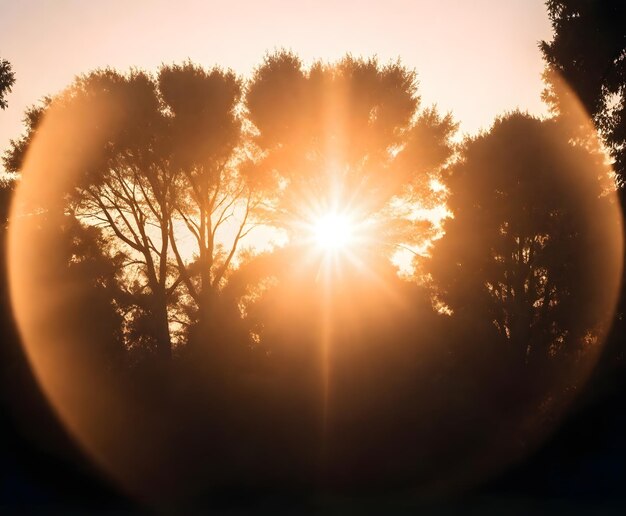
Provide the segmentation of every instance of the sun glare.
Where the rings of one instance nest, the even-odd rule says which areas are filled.
[[[322,248],[328,250],[337,250],[346,247],[352,239],[353,233],[352,225],[349,219],[344,215],[331,213],[319,218],[314,225],[314,235],[316,243]]]

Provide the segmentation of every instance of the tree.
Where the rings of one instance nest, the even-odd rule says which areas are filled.
[[[544,96],[555,112],[567,115],[571,92],[560,86],[559,75],[579,98],[605,140],[615,162],[615,168],[622,182],[626,173],[626,24],[626,4],[620,0],[548,0],[546,4],[554,32],[552,41],[542,41],[540,47],[547,64],[545,75],[547,86]]]
[[[256,69],[247,89],[245,103],[249,119],[255,130],[253,139],[259,150],[256,179],[265,181],[272,189],[269,216],[273,223],[288,230],[293,235],[315,219],[329,212],[344,212],[363,226],[363,239],[373,249],[392,255],[398,244],[413,246],[421,245],[432,236],[432,227],[427,221],[411,216],[415,206],[429,207],[440,200],[430,187],[431,180],[436,179],[442,166],[452,155],[451,136],[457,128],[450,115],[441,116],[434,107],[420,110],[416,74],[398,63],[381,66],[376,59],[364,59],[348,56],[335,63],[316,62],[307,71],[296,55],[283,51],[266,56],[263,64]]]
[[[12,87],[15,82],[15,75],[13,71],[10,63],[6,60],[0,58],[0,109],[6,109],[8,105],[5,96],[12,91]]]
[[[554,31],[553,41],[542,41],[540,47],[547,63],[545,78],[547,85],[545,97],[555,112],[566,118],[574,105],[571,96],[578,97],[600,133],[611,156],[615,160],[614,167],[616,173],[622,210],[626,207],[625,189],[626,167],[626,26],[623,21],[626,17],[626,4],[619,0],[549,0],[547,6]],[[605,355],[606,365],[610,368],[623,365],[622,357],[624,353],[623,337],[626,308],[626,291],[622,288],[613,330],[608,345],[609,350]],[[569,87],[563,87],[562,78]],[[603,381],[611,376],[605,374]]]
[[[450,353],[444,381],[440,384],[446,413],[436,432],[451,431],[450,443],[462,437],[455,429],[461,427],[468,463],[481,468],[490,463],[494,468],[536,446],[554,427],[596,363],[612,321],[621,270],[621,224],[613,179],[604,155],[579,141],[573,144],[569,130],[556,120],[543,121],[515,111],[496,120],[490,130],[465,140],[456,163],[447,170],[443,180],[449,192],[448,205],[453,217],[444,220],[442,238],[436,241],[424,268],[429,276],[441,317],[441,343]]]
[[[456,127],[450,116],[441,117],[433,107],[420,111],[415,74],[397,63],[380,66],[377,61],[347,57],[335,64],[317,63],[307,72],[294,54],[279,52],[266,58],[245,90],[245,112],[241,105],[243,89],[241,80],[231,72],[215,68],[209,71],[190,63],[163,67],[156,77],[137,70],[125,76],[108,68],[78,78],[66,91],[26,111],[26,135],[13,143],[4,160],[8,170],[19,172],[48,112],[76,126],[81,134],[98,136],[102,144],[94,155],[89,155],[73,183],[64,194],[65,205],[58,209],[81,220],[83,224],[100,226],[112,239],[112,255],[121,250],[125,256],[123,287],[127,339],[150,340],[161,357],[170,356],[173,330],[177,340],[186,338],[188,328],[198,325],[196,333],[206,339],[211,314],[244,239],[265,212],[265,223],[292,230],[331,209],[347,209],[353,218],[365,220],[367,252],[391,255],[399,245],[422,245],[434,232],[429,222],[414,216],[415,208],[433,205],[439,198],[429,185],[452,154],[450,138]],[[100,118],[105,110],[116,120],[105,129]]]
[[[444,224],[445,236],[436,243],[429,265],[434,285],[460,327],[475,328],[475,337],[495,346],[495,353],[502,357],[509,355],[516,364],[541,367],[566,367],[588,351],[593,357],[600,347],[594,345],[609,328],[618,266],[617,256],[619,243],[615,202],[610,194],[614,187],[601,153],[592,153],[583,146],[570,144],[567,133],[554,121],[541,121],[520,113],[513,113],[497,120],[490,131],[466,141],[460,162],[451,168],[446,183],[450,190],[449,206],[455,217]]]
[[[27,132],[21,140],[14,141],[4,163],[10,171],[20,172],[27,152],[36,139],[44,113],[54,113],[58,123],[67,123],[85,138],[75,142],[62,142],[61,148],[69,150],[74,144],[79,155],[81,142],[101,141],[101,146],[85,157],[75,180],[65,191],[62,210],[79,218],[84,224],[102,227],[112,239],[113,249],[124,253],[126,274],[122,279],[127,296],[133,299],[127,314],[129,336],[138,339],[137,331],[154,344],[157,354],[163,358],[171,356],[173,322],[181,308],[177,300],[183,286],[194,303],[200,304],[202,283],[195,282],[217,268],[211,279],[216,286],[228,269],[244,231],[244,221],[224,260],[217,259],[222,250],[215,236],[216,227],[232,214],[233,207],[245,192],[238,175],[232,171],[231,159],[239,140],[239,126],[234,113],[240,87],[238,79],[232,74],[216,69],[209,73],[187,64],[182,67],[163,67],[157,80],[143,72],[135,71],[125,76],[112,70],[100,70],[79,78],[62,94],[27,112]],[[194,252],[187,244],[186,255],[181,251],[185,225],[196,238],[199,261],[191,265]],[[103,113],[111,113],[112,123],[103,123]],[[225,120],[231,124],[229,131],[224,125]]]
[[[194,243],[195,258],[190,261],[184,256],[174,234],[174,226],[170,226],[170,237],[180,279],[196,307],[192,320],[210,319],[214,304],[242,240],[253,229],[252,213],[257,202],[253,189],[239,168],[243,155],[244,140],[241,117],[237,114],[242,92],[242,81],[232,72],[214,68],[208,71],[188,63],[182,66],[163,67],[158,76],[159,90],[171,114],[170,166],[180,174],[180,189],[175,210]],[[225,226],[231,222],[230,234]]]

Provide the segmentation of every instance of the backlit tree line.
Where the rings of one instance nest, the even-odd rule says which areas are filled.
[[[611,277],[603,262],[615,245],[610,220],[623,172],[625,32],[613,23],[621,3],[547,2],[556,37],[541,45],[547,63],[545,96],[554,114],[544,120],[518,111],[501,115],[488,130],[459,141],[453,116],[421,104],[416,73],[399,63],[349,56],[333,63],[318,61],[307,67],[292,51],[271,52],[247,79],[221,67],[207,68],[189,62],[161,67],[156,73],[102,69],[78,77],[67,89],[27,110],[24,131],[4,154],[4,168],[15,175],[2,181],[2,223],[9,223],[8,200],[49,117],[64,119],[74,125],[71,142],[61,133],[48,162],[51,183],[62,173],[63,155],[86,155],[75,178],[51,201],[18,208],[35,216],[41,240],[53,250],[46,266],[57,280],[91,287],[81,301],[54,313],[59,325],[82,325],[98,336],[105,368],[132,369],[175,363],[202,369],[202,378],[238,399],[240,389],[270,393],[289,406],[306,406],[307,392],[318,389],[320,341],[331,340],[331,351],[334,422],[341,429],[329,446],[347,462],[377,453],[366,438],[353,438],[368,418],[407,423],[377,430],[391,439],[377,457],[377,473],[384,474],[384,452],[413,440],[466,447],[470,462],[486,447],[515,436],[529,407],[545,415],[595,358],[613,317],[605,288]],[[350,256],[327,268],[306,237],[313,219],[340,208],[358,222],[358,240]],[[575,120],[572,93],[558,79],[563,77],[591,115],[602,141]],[[391,259],[401,249],[412,251],[412,274],[400,277]],[[425,474],[446,466],[443,448],[434,445],[431,458],[421,456]],[[590,32],[585,26],[605,25],[599,45],[577,45],[577,34]],[[1,61],[0,107],[13,82],[9,64]],[[439,222],[420,214],[444,203],[451,215]],[[84,154],[90,135],[99,135],[97,151]],[[259,249],[259,233],[277,241],[273,247]],[[495,434],[481,431],[496,416],[501,425]],[[409,452],[398,467],[414,468],[416,457]],[[248,375],[267,379],[251,388]],[[431,419],[432,407],[440,407],[440,420]],[[116,121],[104,125],[102,112]],[[615,176],[606,155],[615,159]]]

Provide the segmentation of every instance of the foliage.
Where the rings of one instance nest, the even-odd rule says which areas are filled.
[[[445,236],[436,243],[429,266],[433,282],[441,297],[461,323],[480,328],[477,333],[496,346],[496,353],[512,353],[518,363],[559,363],[587,349],[593,351],[596,331],[605,331],[611,315],[606,310],[603,274],[607,268],[601,264],[611,253],[614,237],[610,232],[611,200],[604,194],[611,186],[610,171],[603,162],[603,155],[591,153],[583,147],[571,145],[561,126],[553,121],[541,121],[520,113],[513,113],[497,120],[490,131],[465,141],[461,160],[450,168],[446,183],[451,192],[447,203],[454,216],[444,224]]]
[[[124,253],[126,274],[123,289],[137,301],[129,325],[143,313],[149,324],[144,327],[156,342],[158,352],[168,357],[171,352],[170,328],[172,316],[168,311],[177,298],[178,291],[185,287],[187,295],[199,306],[201,292],[217,285],[229,267],[240,238],[234,240],[225,259],[220,260],[221,250],[215,242],[216,231],[225,218],[232,215],[233,206],[246,192],[246,187],[232,169],[230,161],[240,140],[239,126],[234,111],[240,88],[237,78],[231,73],[215,69],[209,73],[188,64],[183,66],[163,67],[157,79],[138,71],[123,75],[109,69],[97,71],[79,78],[65,92],[26,113],[27,132],[20,140],[12,142],[12,147],[5,157],[5,164],[10,171],[20,172],[25,154],[47,112],[54,113],[57,119],[72,121],[87,142],[95,136],[102,141],[102,150],[96,155],[91,153],[82,165],[74,186],[65,192],[66,202],[65,210],[90,224],[103,228],[112,239],[115,248]],[[191,252],[183,256],[175,242],[174,225],[184,223],[197,241],[196,262],[191,264]],[[115,123],[105,130],[99,116],[104,111],[115,113]]]
[[[398,62],[382,65],[375,59],[355,58],[349,55],[334,64],[316,62],[307,71],[295,54],[283,51],[266,56],[264,63],[256,69],[247,89],[246,106],[249,118],[255,129],[254,140],[262,155],[257,162],[258,175],[273,187],[274,209],[270,214],[272,222],[292,230],[316,217],[333,210],[343,210],[359,221],[371,221],[376,227],[371,231],[374,247],[392,255],[396,244],[419,245],[433,235],[425,220],[414,220],[394,209],[393,200],[427,207],[440,201],[430,188],[430,181],[437,178],[441,168],[452,155],[453,148],[450,139],[457,127],[450,115],[441,116],[434,107],[420,110],[416,75]]]
[[[15,82],[15,74],[12,69],[11,64],[6,60],[0,58],[0,109],[6,109],[8,105],[5,98],[6,94],[10,93]]]
[[[548,0],[547,6],[554,33],[552,41],[542,41],[540,47],[547,64],[545,75],[547,86],[544,96],[555,112],[567,115],[570,92],[560,86],[559,76],[569,85],[592,117],[599,131],[603,134],[608,147],[616,161],[616,169],[622,181],[626,170],[626,24],[626,4],[620,0]]]
[[[615,267],[606,259],[615,251],[613,180],[593,135],[574,140],[560,117],[543,121],[518,112],[504,115],[487,131],[455,145],[453,117],[420,105],[416,74],[401,64],[348,56],[334,63],[316,62],[307,68],[292,52],[279,51],[268,55],[247,81],[222,68],[205,69],[189,62],[162,67],[158,72],[99,70],[77,78],[65,91],[26,111],[24,136],[12,142],[4,165],[22,178],[1,184],[3,223],[16,181],[30,186],[34,199],[15,201],[11,223],[21,230],[23,253],[41,265],[27,270],[31,284],[48,292],[37,331],[58,345],[58,356],[79,357],[53,368],[69,407],[77,407],[73,423],[130,484],[140,481],[148,496],[182,498],[209,484],[220,487],[229,483],[310,485],[322,477],[330,486],[383,485],[460,486],[522,452],[548,430],[594,362],[610,318]],[[360,233],[344,250],[319,249],[310,236],[315,220],[331,212],[345,212]],[[287,243],[259,252],[248,235],[257,226],[286,231]],[[402,279],[390,259],[400,245],[414,250],[420,273]],[[419,213],[445,204],[452,213],[441,226]],[[84,381],[76,393],[64,373],[72,367]]]

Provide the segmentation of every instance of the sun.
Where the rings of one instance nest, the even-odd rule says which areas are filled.
[[[314,223],[313,228],[314,238],[317,245],[321,248],[330,251],[342,249],[349,245],[353,237],[353,225],[348,217],[344,215],[335,213],[329,213],[317,219]]]

